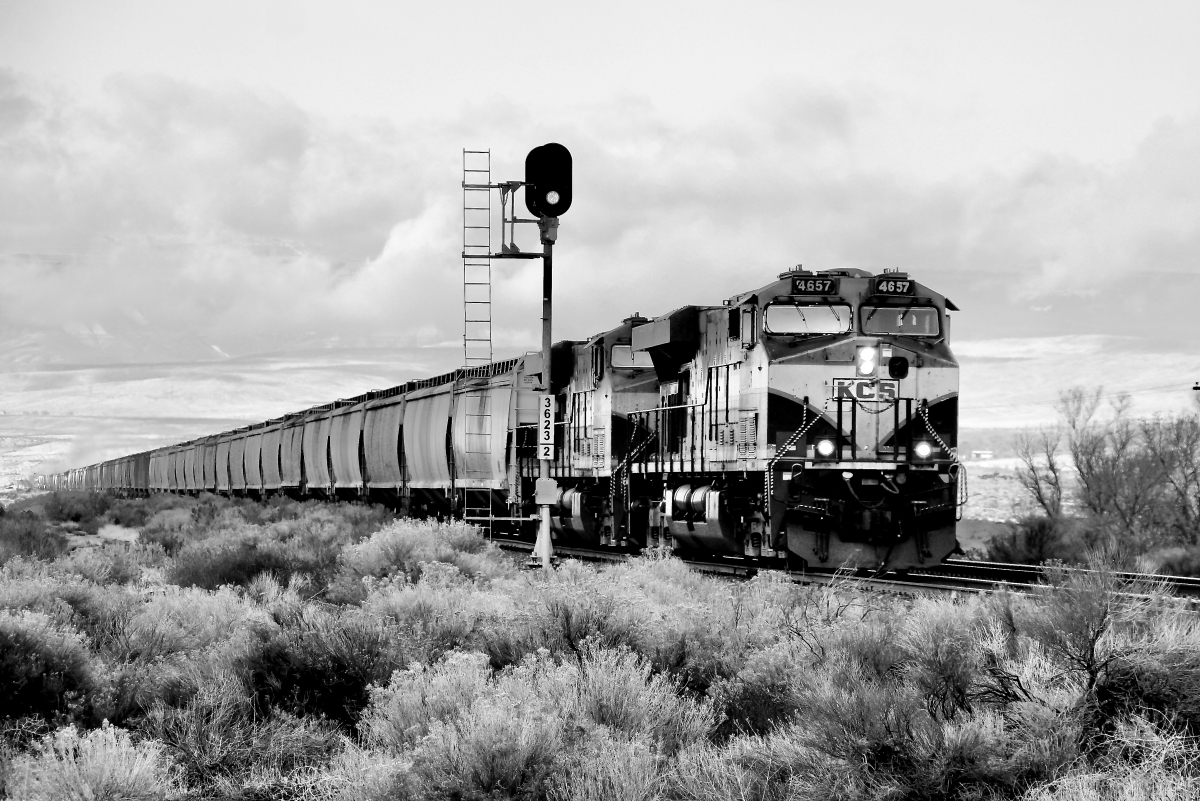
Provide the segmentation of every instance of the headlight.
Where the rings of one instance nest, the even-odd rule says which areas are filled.
[[[827,458],[834,454],[835,446],[834,441],[827,439],[822,439],[817,442],[816,446],[816,450],[819,455]]]
[[[871,376],[875,374],[878,364],[878,352],[876,348],[871,346],[867,346],[858,348],[857,355],[857,371],[859,376]]]
[[[915,456],[920,459],[928,459],[932,455],[933,449],[932,445],[926,441],[921,441],[914,444],[913,449]]]

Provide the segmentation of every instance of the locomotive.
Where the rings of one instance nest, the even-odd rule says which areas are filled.
[[[322,405],[244,428],[45,477],[44,487],[130,492],[222,493],[260,497],[271,494],[381,501],[411,516],[452,516],[480,524],[489,536],[533,541],[537,528],[536,508],[538,387],[546,370],[555,408],[553,538],[562,547],[598,550],[673,549],[688,556],[800,568],[900,570],[937,563],[958,549],[955,529],[965,490],[965,474],[957,456],[958,365],[949,346],[951,301],[901,272],[848,269],[809,272],[797,267],[760,288],[709,306],[685,306],[653,319],[635,313],[607,332],[553,345],[549,364],[533,353]]]

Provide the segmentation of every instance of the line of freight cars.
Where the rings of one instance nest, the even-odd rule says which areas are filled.
[[[809,566],[899,569],[938,562],[957,549],[955,526],[965,478],[957,457],[958,365],[949,347],[950,301],[903,273],[838,270],[816,273],[795,270],[715,306],[687,306],[652,320],[633,314],[616,327],[586,340],[556,343],[549,367],[555,406],[556,457],[550,471],[559,486],[552,521],[558,543],[600,549],[669,546],[697,555],[746,557]],[[536,353],[307,409],[253,426],[46,477],[47,487],[142,492],[269,494],[369,499],[393,505],[408,515],[452,515],[479,522],[498,535],[534,538],[537,396],[543,365]]]

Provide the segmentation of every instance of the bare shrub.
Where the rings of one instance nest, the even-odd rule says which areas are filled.
[[[223,585],[244,585],[261,573],[283,573],[287,565],[272,542],[261,539],[252,532],[230,534],[184,544],[174,559],[168,574],[169,581],[180,586],[215,589]]]
[[[491,677],[485,655],[452,653],[430,668],[415,665],[394,675],[386,687],[374,690],[362,726],[368,742],[392,752],[412,753],[414,775],[428,797],[485,797],[494,792],[504,797],[523,797],[544,792],[553,775],[560,795],[572,787],[600,787],[627,781],[656,787],[660,761],[707,738],[716,721],[709,703],[682,697],[670,677],[653,673],[646,661],[627,649],[607,650],[594,641],[582,642],[578,659],[559,662],[545,650]],[[624,764],[602,769],[598,760],[612,757],[596,749],[636,742],[648,755],[635,770]]]
[[[292,576],[306,575],[318,590],[323,590],[339,570],[339,558],[344,547],[352,543],[367,529],[380,525],[391,516],[380,507],[366,508],[349,505],[294,504],[274,507],[267,512],[243,502],[240,506],[224,507],[202,503],[190,509],[190,521],[182,521],[185,542],[179,547],[170,574],[171,580],[180,585],[213,588],[224,584],[247,585],[257,574],[270,573],[287,582]]]
[[[73,726],[64,728],[45,738],[34,755],[14,760],[8,779],[8,795],[15,801],[138,801],[162,798],[175,789],[170,763],[161,744],[153,741],[144,741],[134,744],[128,732],[108,725],[81,735]]]
[[[598,592],[592,587],[560,587],[551,588],[543,596],[547,623],[546,640],[554,647],[561,648],[579,655],[582,642],[590,639],[609,647],[637,645],[637,611],[632,615],[609,593]]]
[[[85,643],[78,633],[56,623],[47,616],[37,612],[0,610],[0,707],[5,717],[36,715],[50,720],[77,708],[83,703],[92,683],[91,661]]]
[[[939,720],[950,721],[960,713],[970,711],[972,690],[980,668],[979,651],[975,646],[978,627],[975,607],[972,603],[957,604],[944,601],[921,600],[915,603],[905,616],[899,631],[898,643],[906,657],[905,676],[924,697],[927,709]]]
[[[1050,584],[1037,590],[1035,604],[1029,606],[1021,624],[1025,634],[1038,642],[1068,670],[1081,673],[1088,691],[1094,687],[1100,675],[1118,654],[1110,635],[1115,618],[1122,612],[1119,594],[1122,588],[1119,578],[1107,567],[1085,571],[1053,569],[1049,572]]]
[[[370,707],[363,717],[361,728],[368,742],[376,746],[397,751],[413,746],[428,734],[433,724],[459,718],[486,689],[489,677],[487,659],[483,654],[452,652],[431,667],[414,665],[405,670],[394,673],[385,687],[372,689]]]
[[[245,687],[235,676],[225,673],[216,675],[201,683],[194,695],[179,707],[170,706],[160,700],[152,706],[142,725],[144,731],[167,746],[183,770],[186,783],[195,786],[204,786],[222,776],[239,775],[246,767],[254,742],[250,718],[250,700]]]
[[[643,741],[623,739],[601,729],[590,741],[576,745],[570,756],[549,781],[549,798],[555,801],[654,801],[662,797],[661,791],[665,783],[665,760],[657,754],[652,745]]]
[[[520,661],[521,657],[543,644],[540,639],[532,647],[514,642],[518,627],[524,615],[516,599],[521,585],[501,587],[493,582],[482,585],[472,582],[455,566],[445,563],[423,564],[420,577],[415,583],[407,581],[403,575],[381,580],[364,579],[363,587],[367,594],[361,605],[364,610],[394,627],[407,644],[410,658],[431,664],[447,652],[457,649],[483,650],[494,656],[493,667],[497,668]]]
[[[233,636],[235,632],[252,624],[266,622],[267,615],[249,603],[229,587],[210,592],[192,588],[169,587],[152,596],[140,606],[128,625],[121,655],[123,659],[152,661],[174,654],[196,653]]]
[[[477,798],[534,798],[544,795],[556,762],[564,750],[560,721],[552,709],[540,704],[518,703],[498,695],[479,699],[462,716],[446,722],[434,722],[429,733],[413,753],[413,770],[424,786],[424,797],[434,799]]]
[[[708,696],[721,719],[714,733],[715,740],[722,742],[737,735],[765,735],[788,721],[799,708],[793,689],[797,679],[797,673],[804,669],[805,659],[796,642],[782,642],[748,655],[745,667],[734,677],[718,679],[709,688]]]
[[[386,526],[366,540],[345,549],[342,554],[340,575],[331,588],[331,599],[347,602],[360,602],[366,593],[361,582],[364,577],[379,578],[402,574],[409,581],[418,581],[425,565],[441,562],[454,565],[467,576],[487,579],[511,576],[516,572],[512,560],[483,538],[475,526],[425,521],[401,520]]]
[[[1082,764],[1075,770],[1059,778],[1051,784],[1035,788],[1025,796],[1028,801],[1123,801],[1127,799],[1140,799],[1170,801],[1200,797],[1200,775],[1195,741],[1162,728],[1140,717],[1133,717],[1119,723],[1108,742],[1108,754],[1097,763],[1090,765]]]
[[[790,775],[787,761],[767,752],[769,741],[756,737],[734,739],[725,748],[717,748],[707,744],[699,744],[680,753],[665,778],[669,788],[669,797],[681,801],[724,801],[728,799],[760,799],[773,801],[786,798]]]
[[[188,508],[168,508],[154,513],[140,529],[138,538],[143,542],[157,544],[170,556],[175,555],[191,537],[193,519]]]
[[[1042,564],[1052,560],[1075,561],[1083,550],[1080,541],[1071,537],[1073,522],[1069,518],[1032,515],[1026,515],[1007,525],[1007,533],[992,538],[987,545],[987,558],[993,561],[1021,564]]]
[[[801,714],[805,727],[792,729],[804,745],[831,760],[843,770],[862,771],[862,780],[882,783],[920,779],[920,766],[928,764],[942,744],[941,729],[926,710],[918,692],[901,684],[884,683],[859,665],[835,672],[825,672],[809,680],[801,692]],[[806,777],[816,783],[828,767],[815,764]]]
[[[1155,571],[1166,575],[1192,577],[1200,576],[1200,545],[1189,545],[1187,546],[1177,546],[1164,548],[1149,554]]]
[[[403,801],[420,798],[414,779],[410,776],[411,758],[362,748],[348,741],[344,749],[332,758],[329,768],[317,779],[315,791],[310,797],[325,797],[341,801]]]
[[[67,551],[67,539],[56,530],[49,530],[41,518],[28,511],[6,515],[0,519],[0,565],[15,557],[30,556],[41,559],[54,559]]]
[[[141,499],[113,499],[107,513],[107,518],[114,524],[127,528],[140,528],[146,524],[152,512],[145,500]]]
[[[44,505],[46,517],[51,521],[76,523],[83,530],[90,534],[96,534],[103,522],[102,518],[108,510],[112,499],[104,493],[77,491],[61,491],[52,493]]]
[[[333,610],[308,604],[296,618],[277,628],[259,628],[246,652],[236,660],[236,669],[245,677],[252,692],[256,710],[263,714],[276,707],[297,715],[319,715],[345,726],[356,727],[361,710],[368,704],[370,685],[383,683],[405,660],[402,645],[382,622],[358,610]]]
[[[1013,702],[1004,708],[1005,726],[1004,737],[992,759],[1001,758],[1009,776],[1008,785],[1014,787],[1030,787],[1055,781],[1080,762],[1081,758],[1080,742],[1083,736],[1083,724],[1079,716],[1072,714],[1070,710],[1060,710],[1039,703],[1025,702]]]
[[[254,715],[249,691],[238,677],[226,671],[202,677],[194,693],[178,706],[170,706],[160,700],[152,706],[141,725],[146,733],[163,742],[176,759],[189,786],[201,788],[218,786],[237,787],[253,777],[276,777],[325,765],[341,750],[342,742],[335,726],[319,718],[300,718],[280,711],[264,716]]]
[[[145,557],[144,550],[131,547],[124,543],[106,543],[97,547],[79,548],[73,551],[68,555],[57,560],[57,566],[64,570],[75,573],[96,584],[127,584],[140,578],[142,573],[140,563]]]
[[[61,597],[87,593],[93,589],[79,577],[54,575],[45,563],[23,560],[13,560],[5,565],[0,576],[0,608],[16,611],[25,610],[45,613],[61,623],[69,625],[75,613],[70,603]]]
[[[757,600],[751,593],[771,594],[763,582],[751,582],[749,589],[731,589],[729,585],[695,573],[677,559],[650,559],[642,558],[596,572],[595,568],[578,565],[566,566],[535,589],[546,611],[540,618],[543,643],[553,652],[577,655],[582,641],[591,637],[607,647],[625,646],[645,657],[656,671],[672,673],[688,692],[703,694],[715,680],[734,676],[741,667],[748,649],[767,638],[759,638]]]
[[[253,720],[251,730],[254,773],[271,777],[277,777],[327,765],[333,756],[342,749],[343,738],[337,727],[317,717],[298,717],[283,711],[277,711],[268,717]]]
[[[663,674],[653,674],[649,662],[624,648],[614,650],[602,647],[598,641],[588,641],[582,646],[578,666],[576,712],[593,723],[621,733],[627,738],[652,744],[659,753],[670,757],[680,749],[705,739],[717,723],[710,704],[680,697],[678,683]]]

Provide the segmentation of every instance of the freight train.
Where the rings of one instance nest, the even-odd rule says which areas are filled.
[[[906,569],[939,562],[958,549],[955,528],[965,491],[965,472],[957,457],[958,366],[950,347],[950,300],[901,272],[848,269],[811,272],[795,268],[761,287],[712,306],[685,306],[653,319],[633,314],[612,329],[582,341],[557,342],[548,365],[535,353],[336,401],[228,432],[43,477],[44,487],[137,493],[217,493],[261,497],[273,494],[378,501],[414,516],[452,516],[481,524],[490,536],[534,540],[537,528],[537,390],[546,370],[555,407],[553,537],[558,546],[602,550],[670,548],[690,556],[805,568]]]

